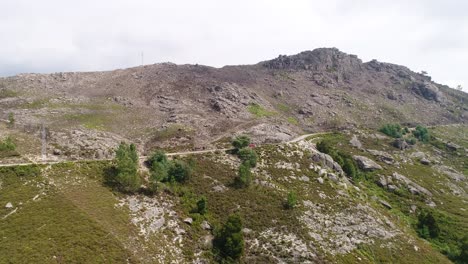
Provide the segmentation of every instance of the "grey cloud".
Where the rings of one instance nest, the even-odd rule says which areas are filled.
[[[325,1],[299,0],[293,1],[241,0],[230,2],[211,0],[188,1],[134,0],[70,1],[48,0],[8,0],[0,2],[0,33],[4,41],[0,42],[0,77],[25,72],[90,71],[129,67],[140,64],[140,51],[145,53],[145,64],[170,61],[177,63],[199,63],[218,67],[228,64],[249,64],[275,57],[279,54],[291,54],[320,47],[337,47],[346,52],[356,54],[364,60],[376,59],[405,65],[417,71],[426,69],[436,81],[454,86],[459,83],[468,88],[468,78],[462,70],[468,60],[468,18],[465,13],[468,8],[468,2],[461,0],[426,0],[404,1],[339,0]]]

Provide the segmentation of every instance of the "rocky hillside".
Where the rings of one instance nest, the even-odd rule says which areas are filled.
[[[374,61],[364,63],[357,57],[332,49],[317,49],[250,65],[217,68],[195,65],[158,64],[105,72],[38,74],[25,74],[0,79],[0,259],[0,263],[408,263],[468,263],[468,94],[433,82],[429,76],[413,72],[406,67]],[[241,134],[249,135],[253,142],[244,141],[244,148],[232,149],[232,138]],[[158,154],[149,159],[156,149]]]
[[[29,128],[43,124],[49,129],[52,140],[66,152],[71,147],[62,142],[77,137],[70,131],[78,129],[86,135],[96,130],[106,134],[107,138],[125,138],[143,143],[146,151],[158,147],[187,149],[205,147],[211,143],[235,132],[247,131],[259,142],[283,141],[303,132],[358,127],[377,127],[384,123],[396,122],[411,125],[418,124],[433,125],[437,124],[466,123],[468,119],[468,95],[431,81],[430,77],[412,71],[402,66],[372,61],[364,63],[358,58],[335,49],[321,48],[291,56],[283,56],[254,65],[230,66],[215,68],[198,65],[177,65],[168,63],[149,65],[134,68],[104,72],[42,74],[26,74],[0,79],[0,110],[4,120],[11,111],[16,119],[16,124]],[[102,142],[103,147],[111,142]]]

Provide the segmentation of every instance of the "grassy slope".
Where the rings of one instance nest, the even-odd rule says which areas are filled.
[[[237,170],[209,155],[196,157],[197,165],[189,182],[183,185],[166,187],[166,191],[176,202],[176,211],[180,217],[191,216],[195,221],[185,236],[187,240],[183,249],[186,260],[193,259],[195,252],[201,252],[206,259],[214,260],[209,247],[200,246],[200,241],[210,233],[200,228],[200,223],[206,218],[213,226],[219,226],[231,212],[239,212],[244,220],[244,226],[253,232],[245,236],[250,240],[256,238],[260,232],[275,226],[317,246],[297,219],[305,211],[300,205],[303,200],[324,203],[332,210],[338,211],[342,208],[352,208],[357,202],[370,201],[367,197],[375,195],[390,202],[394,208],[388,211],[376,202],[369,202],[377,211],[391,219],[412,238],[412,242],[396,237],[391,248],[380,246],[380,240],[373,245],[364,245],[347,255],[333,256],[325,254],[318,249],[316,261],[348,263],[354,263],[359,260],[364,263],[417,263],[444,263],[449,261],[423,240],[419,239],[410,227],[415,221],[416,215],[408,213],[408,208],[412,203],[424,208],[424,200],[404,194],[399,196],[385,191],[369,181],[362,181],[359,186],[365,193],[359,193],[349,190],[350,199],[324,200],[318,196],[319,191],[333,197],[342,188],[328,181],[321,185],[314,179],[319,176],[308,168],[309,162],[306,156],[293,155],[288,157],[285,153],[292,151],[294,147],[280,151],[275,146],[267,146],[256,149],[260,155],[259,163],[268,164],[256,173],[258,179],[265,180],[265,175],[269,175],[271,180],[279,189],[254,185],[246,189],[237,189],[232,186]],[[119,263],[128,259],[132,262],[146,262],[158,248],[157,241],[143,241],[137,234],[137,230],[130,222],[128,211],[114,206],[118,197],[103,185],[103,171],[109,164],[102,162],[53,165],[42,175],[2,168],[1,175],[0,217],[11,211],[3,206],[8,202],[13,202],[15,207],[21,202],[18,211],[0,222],[0,253],[0,262],[12,261],[25,263],[50,262],[96,262]],[[461,201],[445,193],[434,192],[438,210],[447,217],[443,232],[452,232],[457,227],[465,231],[467,215],[458,209],[466,207]],[[383,174],[399,171],[430,190],[440,187],[437,180],[432,181],[427,167],[415,163],[398,169],[386,166]],[[307,175],[311,180],[307,182],[286,179],[291,172],[284,169],[275,168],[274,164],[281,161],[299,163],[302,171],[300,175]],[[262,263],[275,261],[268,251],[248,249],[244,261],[251,263]],[[327,135],[339,147],[354,154],[369,155],[348,145],[349,136],[340,134]],[[287,211],[282,207],[289,190],[294,190],[298,195],[299,205],[297,209]],[[201,195],[208,199],[208,213],[205,217],[190,212]],[[387,140],[362,139],[366,148],[392,150]],[[225,192],[213,192],[214,185],[223,185],[228,187]],[[420,248],[416,253],[413,244]],[[40,193],[35,202],[31,200]],[[269,242],[259,238],[261,243]]]
[[[2,218],[13,209],[4,208],[5,203],[11,202],[18,208],[17,212],[0,221],[0,235],[1,239],[0,248],[0,263],[119,263],[126,262],[130,257],[129,252],[92,217],[85,211],[78,207],[67,197],[53,186],[47,184],[43,177],[27,171],[21,174],[18,170],[1,168],[2,193],[0,200],[1,207],[0,212]]]

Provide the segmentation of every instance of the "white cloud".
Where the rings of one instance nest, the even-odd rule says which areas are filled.
[[[464,71],[468,56],[468,2],[452,0],[445,1],[429,0],[404,1],[360,0],[309,1],[305,0],[287,1],[246,0],[230,1],[201,0],[197,1],[123,0],[80,1],[46,0],[5,0],[0,3],[0,76],[26,72],[84,71],[103,70],[135,66],[141,62],[140,52],[144,51],[145,63],[172,61],[176,63],[195,63],[217,66],[229,64],[250,64],[275,57],[280,54],[291,54],[320,47],[336,47],[346,52],[358,55],[365,61],[372,59],[405,65],[416,71],[427,70],[436,81],[454,86],[459,83],[468,88],[468,76]]]

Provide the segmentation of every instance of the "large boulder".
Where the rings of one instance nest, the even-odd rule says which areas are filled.
[[[425,82],[421,83],[415,82],[412,86],[412,90],[417,94],[423,96],[424,98],[428,100],[432,100],[438,102],[442,102],[444,99],[443,93],[441,92],[437,86],[429,82]]]
[[[386,152],[377,150],[373,150],[369,149],[368,152],[375,156],[381,161],[387,164],[392,164],[394,163],[394,159],[393,156]]]
[[[382,168],[381,166],[374,161],[364,156],[360,156],[357,155],[353,156],[354,159],[357,163],[360,169],[365,170],[363,171],[368,171],[381,170]]]
[[[312,152],[311,158],[314,163],[321,163],[323,167],[327,167],[333,170],[339,175],[344,175],[344,173],[340,165],[336,162],[333,159],[330,155],[323,153],[320,152],[316,150],[312,150],[313,154]]]

